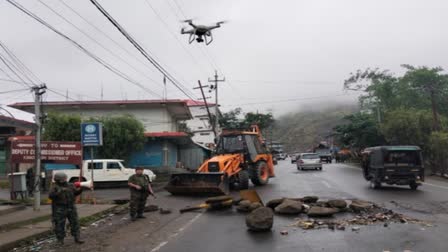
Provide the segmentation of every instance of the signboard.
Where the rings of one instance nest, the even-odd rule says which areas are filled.
[[[81,126],[81,141],[82,145],[87,146],[102,146],[103,142],[102,133],[102,123],[93,122],[91,123],[82,123]]]
[[[82,164],[82,146],[80,142],[64,142],[46,141],[42,141],[41,144],[41,159],[43,163],[52,163],[75,164]],[[35,163],[35,143],[32,141],[13,141],[11,147],[11,163]]]

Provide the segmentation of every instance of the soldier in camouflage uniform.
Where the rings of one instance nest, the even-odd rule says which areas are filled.
[[[132,221],[134,221],[138,218],[145,218],[143,215],[144,209],[147,199],[150,194],[154,195],[150,184],[150,180],[148,175],[143,174],[143,168],[137,167],[135,170],[135,174],[129,177],[128,182],[130,189],[131,196],[130,203],[130,216]]]
[[[49,197],[52,201],[52,217],[54,225],[54,231],[57,238],[59,244],[63,244],[65,236],[65,229],[66,219],[68,219],[70,226],[71,230],[71,234],[74,238],[76,243],[81,244],[85,242],[80,239],[80,228],[79,223],[78,216],[75,204],[75,197],[80,194],[81,194],[82,190],[80,187],[76,188],[73,184],[67,182],[67,174],[59,172],[54,175],[54,180],[55,182],[53,186],[50,190]]]

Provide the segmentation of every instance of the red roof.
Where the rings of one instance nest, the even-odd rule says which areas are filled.
[[[144,133],[145,137],[187,137],[188,135],[187,133],[183,132],[146,132]]]
[[[188,103],[184,100],[178,99],[169,99],[165,100],[115,100],[93,101],[48,101],[43,103],[43,105],[47,106],[51,106],[72,105],[70,106],[79,105],[104,105],[137,104],[152,104],[175,103],[181,103],[185,104]],[[18,102],[20,103],[16,103],[9,105],[12,107],[21,107],[34,106],[34,102]]]
[[[205,106],[205,102],[196,100],[183,100],[186,102],[187,106]],[[214,106],[216,104],[212,103],[206,103],[210,106]]]

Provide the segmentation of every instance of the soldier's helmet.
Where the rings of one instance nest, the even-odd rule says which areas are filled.
[[[61,172],[57,172],[54,176],[54,181],[57,182],[63,182],[67,180],[67,175],[65,173]]]

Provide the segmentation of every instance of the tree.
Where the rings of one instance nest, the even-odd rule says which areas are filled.
[[[385,119],[381,126],[381,131],[384,135],[388,143],[395,145],[416,145],[421,147],[425,150],[428,150],[429,138],[432,132],[431,113],[427,110],[419,110],[411,108],[400,108],[387,112],[385,115]]]
[[[219,119],[219,123],[222,128],[240,128],[242,119],[238,118],[240,117],[242,111],[241,108],[235,108],[235,109],[228,111],[230,112],[223,113]]]
[[[448,153],[448,132],[444,132],[438,131],[440,132],[434,132],[431,134],[429,142],[432,159],[434,159],[433,172],[435,173],[439,173],[444,176],[448,173],[447,164],[448,159],[447,161],[446,153]]]
[[[344,119],[348,122],[334,127],[334,134],[338,142],[339,142],[345,147],[352,148],[360,150],[366,147],[380,145],[384,144],[384,138],[379,130],[378,124],[375,121],[374,117],[370,114],[358,112],[344,117]]]
[[[91,118],[86,121],[94,122],[101,122],[103,125],[103,146],[97,148],[97,157],[110,158],[128,159],[131,153],[142,149],[145,142],[144,131],[144,127],[142,123],[130,115],[122,115],[118,116],[97,118]],[[81,129],[81,117],[77,115],[67,115],[56,113],[50,113],[47,120],[44,125],[44,139],[50,141],[80,141]]]
[[[143,124],[134,117],[130,115],[121,115],[123,116],[106,117],[89,119],[89,121],[97,121],[103,123],[103,146],[98,148],[98,156],[105,158],[113,158],[128,159],[131,153],[143,149],[145,141]]]
[[[80,141],[81,129],[80,125],[81,123],[81,117],[77,115],[64,114],[51,112],[48,116],[44,123],[43,128],[43,139],[47,141]]]
[[[439,114],[438,109],[437,99],[441,97],[441,95],[447,92],[448,86],[448,76],[440,73],[444,70],[439,67],[434,68],[422,67],[415,68],[415,67],[408,65],[402,65],[409,71],[403,76],[402,81],[408,83],[409,86],[426,95],[430,98],[433,117],[433,128],[435,131],[440,130]]]
[[[261,130],[266,129],[272,125],[273,125],[274,121],[272,114],[268,113],[268,114],[248,112],[242,116],[242,108],[236,108],[228,112],[223,113],[219,121],[221,128],[249,128],[250,125],[257,124]]]
[[[250,125],[257,124],[261,131],[262,130],[266,129],[269,127],[273,125],[274,121],[273,115],[270,113],[266,114],[260,113],[256,113],[248,112],[250,113],[246,113],[244,119],[244,123],[248,128]]]

